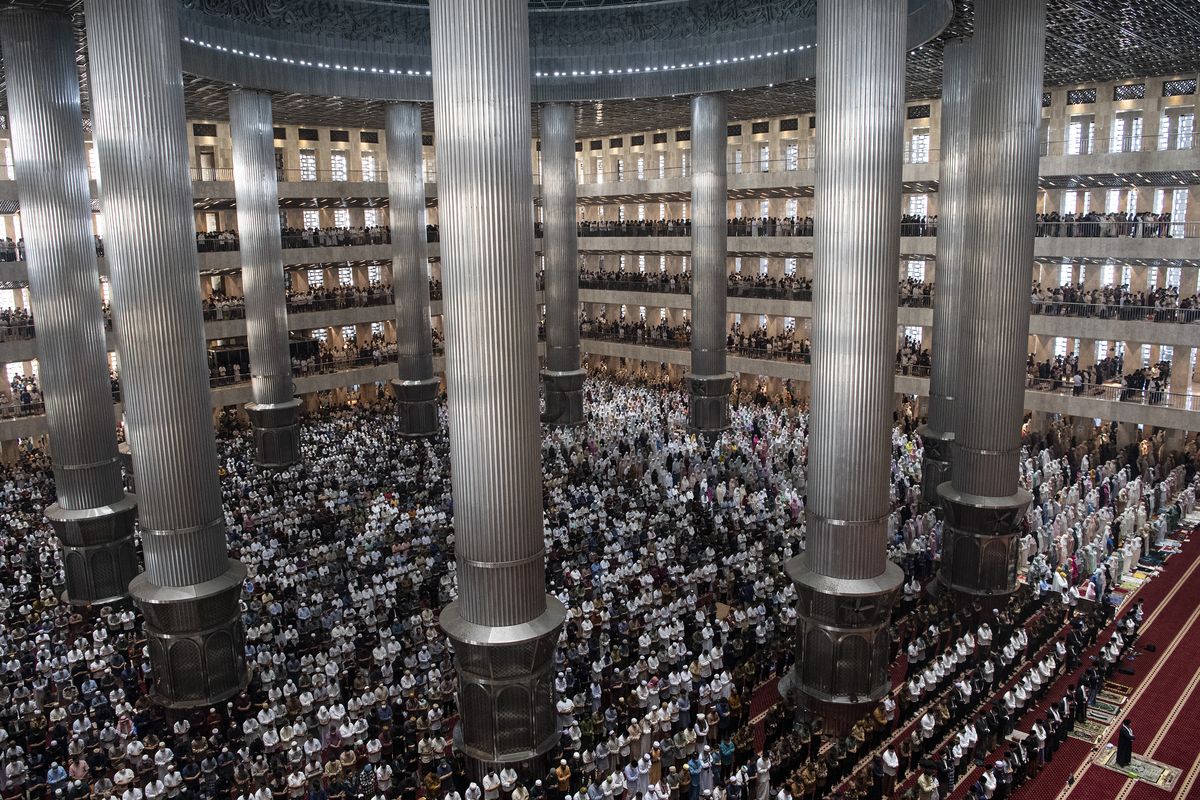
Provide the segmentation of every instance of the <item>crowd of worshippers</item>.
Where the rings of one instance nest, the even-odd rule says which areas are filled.
[[[922,347],[920,339],[905,335],[897,352],[896,363],[897,373],[902,375],[929,376],[932,365],[932,361],[929,349]]]
[[[392,286],[377,280],[371,280],[366,285],[334,286],[310,286],[303,291],[291,288],[287,290],[287,302],[289,311],[299,312],[380,305],[386,305],[394,302]],[[432,292],[434,282],[430,279],[429,284]]]
[[[10,237],[4,237],[0,242],[0,261],[5,262],[9,262],[25,260],[25,244],[22,236],[15,241]]]
[[[1122,212],[1100,214],[1097,210],[1077,215],[1073,211],[1061,215],[1057,212],[1036,215],[1036,237],[1091,237],[1162,238],[1179,234],[1173,233],[1171,225],[1171,216],[1169,212],[1157,214],[1148,211],[1134,214]]]
[[[735,322],[731,327],[726,340],[727,350],[731,353],[759,358],[772,358],[792,361],[809,362],[811,349],[809,340],[796,337],[794,328],[787,328],[774,335],[769,334],[765,328],[758,326],[748,329],[739,322]]]
[[[0,794],[153,800],[163,797],[432,798],[439,800],[751,800],[803,796],[810,777],[846,797],[869,796],[876,768],[868,744],[902,736],[878,761],[885,781],[953,781],[970,752],[982,756],[1001,722],[986,717],[981,698],[1007,674],[1018,676],[1029,707],[1060,670],[1079,658],[1080,644],[1055,634],[1085,584],[1102,583],[1098,597],[1136,565],[1136,554],[1195,506],[1196,453],[1169,454],[1153,441],[1118,449],[1106,432],[1080,442],[1060,430],[1026,442],[1021,481],[1035,495],[1021,564],[1029,586],[987,627],[973,608],[955,615],[928,603],[922,585],[935,570],[941,523],[920,505],[921,442],[908,425],[893,432],[891,552],[905,570],[905,604],[898,610],[891,654],[910,680],[829,748],[819,718],[796,727],[794,710],[776,702],[770,682],[792,666],[797,596],[783,565],[802,548],[808,419],[799,409],[741,402],[731,411],[732,427],[711,449],[686,434],[686,395],[674,389],[627,386],[592,379],[585,385],[589,422],[584,428],[546,430],[542,447],[548,588],[568,609],[554,668],[561,741],[546,775],[503,770],[472,783],[450,742],[457,695],[451,654],[436,614],[455,594],[447,440],[412,441],[400,435],[395,410],[386,400],[324,410],[302,423],[303,463],[277,472],[254,466],[252,435],[223,418],[219,455],[231,555],[246,563],[246,652],[253,668],[250,687],[225,705],[168,714],[147,699],[148,661],[136,612],[116,607],[84,612],[61,603],[61,554],[42,510],[54,497],[46,453],[28,446],[16,464],[0,467],[0,624]],[[1018,779],[1048,751],[1024,744],[990,761],[993,780]],[[914,718],[922,734],[906,751],[903,736]],[[750,719],[755,704],[769,706],[762,731]],[[1113,663],[1132,637],[1106,644]],[[1076,639],[1100,630],[1083,614]],[[1050,606],[1029,602],[1038,593],[1060,598]],[[1040,721],[1049,743],[1060,728]],[[1100,559],[1088,575],[1085,550]]]
[[[0,309],[0,342],[16,339],[26,339],[34,337],[34,322],[33,315],[30,309],[22,307],[23,308],[6,308]]]
[[[1039,361],[1031,353],[1027,361],[1027,387],[1056,391],[1068,387],[1075,396],[1091,393],[1104,393],[1104,386],[1120,386],[1118,399],[1122,401],[1156,404],[1166,403],[1172,367],[1172,361],[1163,360],[1147,367],[1138,368],[1127,374],[1123,373],[1124,356],[1118,353],[1099,359],[1092,365],[1081,367],[1078,352]]]
[[[25,416],[42,413],[44,408],[42,392],[36,375],[27,375],[15,372],[9,376],[7,388],[0,389],[0,418],[10,418],[16,416]]]
[[[1110,635],[1085,673],[1080,668],[1085,654],[1112,619],[1112,604],[1093,604],[1087,612],[1070,609],[1057,595],[1046,603],[1033,588],[1022,587],[989,622],[979,605],[958,610],[947,596],[927,605],[906,599],[900,628],[894,629],[893,642],[909,640],[903,662],[905,678],[844,737],[829,737],[819,717],[794,724],[784,703],[771,710],[765,722],[765,752],[750,771],[767,770],[770,787],[779,787],[776,800],[816,800],[820,798],[949,797],[960,786],[969,786],[969,798],[1002,798],[1039,773],[1078,722],[1086,719],[1087,707],[1131,645],[1143,612],[1139,604]],[[1019,723],[1023,729],[1024,737],[1011,737]],[[1074,682],[1063,685],[1059,679],[1069,674]]]
[[[578,223],[577,232],[579,236],[690,236],[692,231],[692,220],[686,218],[652,220],[586,220]],[[726,233],[732,237],[789,236],[804,236],[809,237],[814,235],[814,221],[812,217],[788,216],[784,217],[762,216],[758,217],[739,217],[728,219]],[[901,236],[935,236],[937,228],[937,215],[903,214],[901,218]]]
[[[683,293],[691,292],[691,273],[669,273],[661,271],[581,270],[579,274],[579,287],[585,289],[599,289]],[[727,291],[730,296],[757,297],[803,301],[812,301],[812,280],[805,276],[795,274],[779,276],[733,272],[729,274]],[[932,304],[933,284],[910,278],[903,278],[898,284],[899,305],[927,307]]]
[[[579,288],[584,289],[603,289],[645,291],[675,293],[689,293],[691,289],[691,273],[670,273],[659,271],[648,272],[595,270],[581,269],[579,273]]]
[[[286,292],[287,307],[290,312],[300,313],[315,311],[391,304],[394,300],[392,286],[379,280],[371,280],[366,285],[312,286],[304,290],[288,288]],[[245,315],[245,298],[241,296],[232,296],[220,291],[214,291],[203,300],[205,320],[243,319]],[[429,287],[431,300],[440,300],[442,295],[441,280],[430,278]]]
[[[1031,296],[1034,313],[1053,315],[1091,317],[1128,320],[1191,323],[1200,320],[1200,295],[1180,296],[1179,287],[1167,286],[1141,292],[1130,291],[1128,285],[1115,286],[1109,285],[1088,290],[1082,282],[1077,285],[1068,284],[1056,287],[1043,287],[1035,282]]]

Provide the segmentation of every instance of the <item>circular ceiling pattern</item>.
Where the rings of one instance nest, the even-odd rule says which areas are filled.
[[[748,88],[803,79],[814,74],[815,0],[530,0],[531,83],[535,101],[634,98]],[[428,4],[420,0],[183,0],[184,69],[203,77],[275,91],[400,100],[427,100],[431,97]],[[909,47],[915,47],[938,35],[954,14],[950,0],[908,0]]]

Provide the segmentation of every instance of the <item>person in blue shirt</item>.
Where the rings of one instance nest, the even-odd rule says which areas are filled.
[[[700,783],[700,778],[702,767],[698,755],[693,754],[687,763],[691,779],[689,800],[699,800],[700,792],[701,788]]]
[[[59,788],[67,779],[67,772],[56,760],[51,766],[47,773],[46,779],[51,788]]]

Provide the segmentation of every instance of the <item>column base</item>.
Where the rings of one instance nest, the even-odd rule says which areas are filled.
[[[135,496],[128,494],[115,503],[98,508],[75,510],[63,509],[57,502],[46,508],[44,513],[51,523],[62,545],[66,586],[63,601],[76,606],[97,606],[119,602],[127,597],[129,584],[138,573],[138,557],[134,537],[134,526],[137,515],[137,501]]]
[[[245,635],[241,611],[241,598],[247,571],[240,561],[229,560],[226,572],[214,579],[201,584],[177,587],[164,587],[151,584],[146,573],[139,574],[129,586],[130,593],[143,614],[152,670],[151,700],[169,708],[184,709],[211,706],[235,696],[246,688],[249,678],[244,656]]]
[[[123,479],[126,493],[131,494],[136,494],[131,448],[128,442],[121,442],[118,446],[118,456],[120,460],[123,472]]]
[[[408,437],[428,437],[436,434],[440,431],[437,400],[440,387],[440,379],[434,377],[421,380],[406,380],[392,379],[391,384],[394,395],[398,402],[398,418],[400,423],[401,435]]]
[[[951,457],[952,447],[955,437],[953,433],[936,431],[925,424],[917,432],[923,443],[922,482],[922,503],[926,508],[940,508],[940,499],[937,488],[943,483],[950,481],[952,476],[952,461]]]
[[[244,407],[250,417],[255,441],[256,462],[262,467],[281,468],[301,462],[300,431],[298,419],[302,402],[298,397],[286,402],[274,404],[249,403]]]
[[[577,426],[585,423],[583,396],[583,384],[587,374],[585,370],[562,371],[542,370],[541,375],[544,387],[545,405],[545,412],[542,416],[541,423],[559,426]]]
[[[1008,497],[988,497],[959,492],[948,482],[939,486],[938,491],[944,516],[941,565],[938,578],[944,586],[956,592],[976,597],[1005,596],[1016,590],[1022,518],[1032,499],[1031,494],[1023,489]]]
[[[559,632],[565,620],[565,608],[555,597],[548,595],[546,611],[537,618],[521,625],[494,627],[471,623],[461,618],[457,601],[450,603],[441,613],[440,624],[453,644],[459,683],[459,723],[454,732],[455,746],[467,757],[468,771],[477,780],[492,767],[527,765],[541,767],[532,774],[545,774],[545,757],[559,745],[560,737],[554,692],[554,656]]]
[[[786,571],[798,590],[798,620],[796,646],[796,666],[785,684],[802,713],[824,717],[824,730],[835,735],[843,735],[890,691],[890,623],[891,611],[903,585],[903,571],[889,560],[883,574],[871,579],[836,579],[811,571],[805,553],[787,562]]]
[[[688,429],[693,432],[714,438],[730,427],[729,397],[734,377],[731,373],[727,373],[720,375],[698,375],[690,374],[684,377],[690,388]]]

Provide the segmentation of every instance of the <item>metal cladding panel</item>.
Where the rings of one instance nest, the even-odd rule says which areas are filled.
[[[904,118],[905,15],[903,5],[887,0],[849,0],[818,4],[818,62],[817,78],[818,158],[816,164],[811,396],[807,552],[812,570],[834,578],[873,578],[885,570],[898,294],[895,269],[899,259],[899,209],[901,197],[901,146]]]
[[[396,103],[387,105],[385,113],[385,133],[388,164],[389,214],[392,248],[392,280],[397,318],[396,340],[399,379],[403,381],[422,381],[433,377],[433,349],[430,322],[430,302],[426,229],[424,220],[425,192],[422,170],[422,136],[420,107],[414,103]]]
[[[206,553],[224,553],[223,519],[204,338],[193,215],[179,55],[178,5],[157,0],[88,0],[86,15],[95,134],[102,177],[101,194],[107,223],[106,254],[111,273],[118,344],[121,352],[124,405],[139,492],[140,520],[146,531],[181,531],[188,542],[215,537],[201,545]],[[146,535],[143,545],[148,577],[170,575],[181,584],[199,583],[217,577],[227,566],[218,558],[195,558],[169,536]]]
[[[542,151],[542,176],[541,189],[544,220],[546,363],[547,369],[559,372],[578,371],[580,362],[579,327],[579,277],[576,207],[575,109],[571,104],[551,104],[543,107],[540,116]]]
[[[103,317],[99,297],[99,277],[91,225],[91,208],[73,30],[68,18],[45,12],[11,9],[0,16],[0,46],[3,52],[13,153],[27,255],[29,285],[37,326],[37,349],[59,504],[69,510],[96,508],[118,502],[124,494],[111,407]]]
[[[933,309],[933,361],[930,382],[929,428],[938,433],[955,432],[955,399],[959,393],[958,331],[965,253],[966,205],[970,187],[969,158],[972,50],[970,39],[956,39],[946,42],[943,59],[943,80],[940,145],[937,246],[937,289]]]
[[[1046,14],[1045,0],[980,3],[976,10],[969,172],[972,180],[965,240],[970,247],[962,280],[958,363],[969,367],[972,380],[960,380],[960,409],[955,436],[953,485],[960,492],[995,497],[1014,495],[1017,488],[1029,321],[1029,265],[1033,262],[1035,201],[1038,185],[1039,137]]]
[[[228,97],[234,171],[234,185],[242,267],[242,282],[245,299],[246,330],[254,401],[259,404],[272,405],[290,401],[294,394],[290,361],[286,295],[286,280],[283,264],[271,96],[262,92],[235,90]]]
[[[692,156],[693,160],[692,197],[692,357],[691,372],[695,375],[723,375],[726,371],[726,307],[728,280],[726,264],[727,248],[727,162],[726,148],[728,123],[726,99],[723,95],[707,94],[694,97],[692,101]]]
[[[528,8],[524,0],[442,0],[431,5],[434,107],[438,138],[439,198],[449,431],[461,616],[469,622],[492,626],[516,625],[538,617],[546,608],[543,535],[535,297],[533,254]]]

